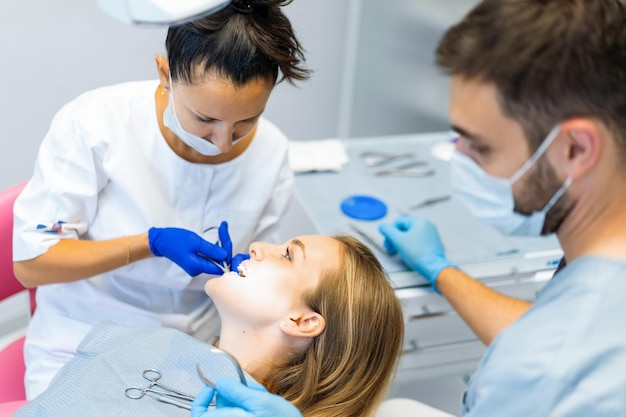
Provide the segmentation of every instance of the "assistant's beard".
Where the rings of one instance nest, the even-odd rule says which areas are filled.
[[[521,192],[520,198],[515,200],[515,211],[524,214],[529,214],[533,212],[542,210],[557,192],[564,183],[557,176],[552,166],[547,162],[546,158],[542,158],[537,161],[536,167],[527,173],[528,178],[524,183],[523,192]],[[548,212],[547,211],[541,234],[543,236],[556,233],[563,222],[574,206],[574,202],[569,195],[567,190],[565,192]]]

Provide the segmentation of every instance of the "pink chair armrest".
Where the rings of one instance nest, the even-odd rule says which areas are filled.
[[[13,401],[4,403],[0,403],[0,417],[10,417],[20,408],[29,402],[25,400],[21,400],[19,401]]]
[[[26,398],[24,383],[25,365],[23,355],[23,349],[25,337],[20,337],[0,351],[0,383],[0,403],[4,403],[12,401],[25,400]]]

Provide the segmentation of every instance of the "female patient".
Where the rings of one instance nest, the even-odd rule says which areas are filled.
[[[372,414],[384,397],[400,353],[404,328],[401,308],[380,264],[370,250],[354,238],[345,236],[331,237],[310,235],[296,238],[282,245],[254,243],[249,247],[250,259],[241,264],[239,273],[231,272],[207,282],[205,290],[215,303],[222,322],[219,347],[233,355],[246,372],[272,392],[285,398],[298,408],[304,416],[366,416]],[[49,397],[68,395],[86,400],[92,410],[97,404],[95,397],[103,392],[91,385],[96,383],[73,372],[61,372],[49,389],[24,408],[15,416],[39,415],[43,408],[49,416],[59,411],[50,409],[55,403]],[[109,413],[121,416],[132,401],[120,395],[118,400],[102,403]],[[194,366],[180,365],[185,371],[183,377],[165,384],[179,386],[185,378],[198,383]],[[144,400],[144,406],[165,408],[168,414],[177,410],[170,405]],[[99,387],[108,386],[101,368],[97,370]],[[146,356],[157,354],[141,349],[137,354],[145,364]],[[90,374],[95,370],[91,368],[81,368],[80,373]],[[61,385],[71,385],[72,391],[59,389]],[[171,329],[158,329],[163,332],[178,332]],[[81,379],[81,385],[67,381]],[[140,344],[136,337],[129,344]],[[58,410],[68,415],[67,407]],[[122,379],[112,378],[111,385]],[[107,339],[107,345],[118,345]],[[125,368],[116,362],[115,367]],[[66,367],[72,368],[72,361]],[[190,337],[179,332],[182,337]]]

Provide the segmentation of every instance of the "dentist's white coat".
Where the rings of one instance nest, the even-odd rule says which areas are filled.
[[[278,220],[282,217],[293,187],[293,174],[288,165],[286,137],[270,122],[261,117],[254,139],[245,152],[231,161],[214,165],[191,163],[181,158],[171,150],[159,131],[154,100],[158,81],[142,81],[101,88],[85,93],[63,107],[55,117],[40,149],[33,176],[15,204],[15,217],[13,255],[15,261],[31,259],[41,255],[61,239],[103,240],[145,232],[151,227],[181,227],[200,233],[226,219],[234,245],[233,253],[246,252],[252,240],[275,241]],[[25,348],[27,397],[32,398],[44,390],[53,376],[73,355],[78,344],[95,323],[106,320],[128,325],[161,325],[176,328],[205,340],[218,332],[218,317],[212,304],[203,291],[206,275],[192,279],[178,266],[165,258],[150,258],[91,278],[70,283],[44,285],[37,288],[37,308],[28,329]],[[60,221],[65,222],[59,233],[44,232]],[[217,235],[205,235],[208,241],[216,241]]]

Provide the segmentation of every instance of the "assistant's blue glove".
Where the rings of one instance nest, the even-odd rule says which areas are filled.
[[[216,383],[218,393],[216,409],[207,410],[214,394],[215,390],[209,387],[204,388],[192,403],[191,412],[191,417],[303,417],[298,409],[282,397],[266,392],[262,385],[248,380],[248,387],[230,378],[219,378]]]
[[[194,399],[191,406],[191,417],[202,417],[209,414],[207,412],[210,404],[213,398],[215,393],[215,389],[209,386],[205,386],[202,390]]]
[[[207,241],[194,232],[180,228],[153,228],[148,231],[149,244],[151,252],[158,257],[162,256],[167,258],[181,267],[188,274],[193,277],[201,273],[217,275],[222,275],[223,271],[214,263],[210,259],[214,260],[220,264],[230,256],[232,252],[232,243],[228,250]],[[220,238],[223,233],[222,229],[226,229],[226,235],[228,235],[226,222],[222,222],[220,226]],[[230,242],[230,236],[227,241]]]
[[[425,218],[414,216],[402,216],[395,221],[393,225],[385,223],[379,224],[379,230],[385,237],[384,246],[391,255],[398,253],[406,265],[424,276],[437,292],[436,281],[441,270],[447,267],[455,267],[452,263],[448,261],[445,255],[443,246],[435,225]]]

